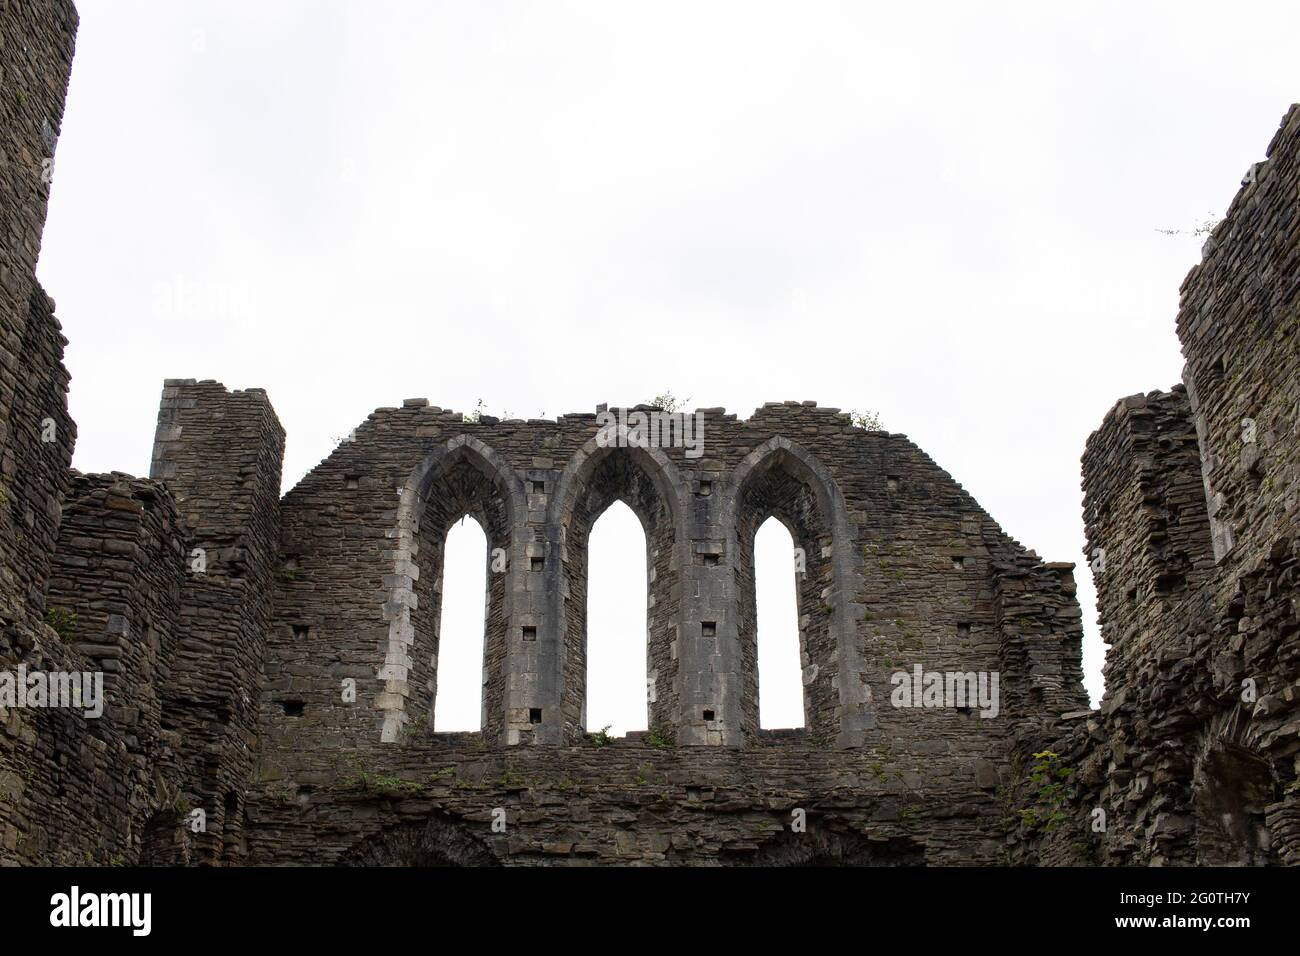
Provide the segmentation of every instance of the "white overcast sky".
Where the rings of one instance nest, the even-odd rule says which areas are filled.
[[[1078,462],[1087,436],[1118,397],[1178,382],[1182,363],[1173,327],[1181,279],[1199,257],[1200,238],[1163,235],[1220,215],[1300,91],[1300,4],[888,4],[801,2],[584,3],[79,0],[81,25],[39,273],[70,339],[71,409],[79,428],[75,467],[145,474],[163,377],[217,378],[231,388],[266,387],[288,433],[284,486],[291,487],[374,408],[420,395],[440,406],[532,417],[642,402],[663,391],[747,416],[764,401],[816,399],[822,405],[879,410],[886,429],[907,434],[971,492],[1006,531],[1047,559],[1079,562],[1088,688],[1099,699],[1102,652],[1083,553]],[[628,672],[601,706],[593,687],[590,726],[638,727],[644,646],[644,567],[636,519],[615,510],[595,530],[605,583],[593,599],[592,642]],[[481,619],[482,566],[477,558],[444,626],[444,657]],[[785,565],[759,592],[764,615],[788,613],[788,539],[760,553],[760,568]],[[798,723],[798,683],[770,688],[764,675],[764,723]],[[460,690],[440,695],[477,719],[475,646]]]

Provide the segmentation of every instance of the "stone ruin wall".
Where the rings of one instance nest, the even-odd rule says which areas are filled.
[[[0,666],[48,667],[53,662],[77,659],[44,624],[43,589],[55,544],[74,436],[66,410],[67,374],[61,364],[64,343],[52,304],[34,277],[50,187],[45,162],[53,158],[71,64],[77,18],[70,1],[40,5],[6,3],[0,14],[0,373]],[[37,823],[28,824],[33,794],[44,781],[34,754],[43,749],[52,756],[54,731],[48,712],[0,710],[0,859],[24,857],[19,844],[46,840]],[[46,429],[46,419],[53,421],[53,435]]]
[[[1105,697],[1098,712],[1068,721],[1051,749],[1073,773],[1058,802],[1064,825],[1032,828],[1017,851],[1025,861],[1124,864],[1300,864],[1300,802],[1297,779],[1300,746],[1300,535],[1300,447],[1300,377],[1296,347],[1300,312],[1300,107],[1291,107],[1262,162],[1254,166],[1183,286],[1177,325],[1186,361],[1183,386],[1122,399],[1090,439],[1083,459],[1087,553],[1097,585],[1102,636],[1108,644]],[[1106,812],[1106,831],[1093,832],[1096,809]]]
[[[263,669],[263,650],[270,613],[272,571],[279,534],[279,496],[285,434],[263,390],[228,391],[218,383],[169,379],[164,385],[149,475],[173,496],[185,536],[186,562],[177,618],[176,673],[163,690],[166,709],[175,715],[170,723],[184,740],[204,743],[181,752],[189,801],[207,811],[207,828],[197,841],[205,858],[237,863],[243,856],[243,802],[257,747],[257,693]]]
[[[951,815],[973,816],[981,844],[967,859],[998,862],[1006,814],[998,792],[1016,731],[1085,705],[1079,660],[1080,618],[1070,565],[1045,564],[1010,540],[964,491],[904,437],[855,429],[845,414],[808,403],[770,404],[743,421],[718,409],[704,409],[704,451],[600,447],[596,414],[567,415],[556,421],[464,421],[463,416],[411,399],[400,408],[379,409],[281,503],[282,544],[262,703],[260,789],[249,799],[252,861],[348,858],[366,830],[418,827],[420,814],[505,861],[716,861],[734,853],[761,857],[797,799],[828,807],[826,826],[872,846],[902,839],[881,821],[910,820],[909,852],[918,860],[962,860]],[[650,732],[595,750],[582,733],[586,534],[597,516],[615,499],[627,500],[647,530]],[[489,580],[482,733],[441,734],[429,726],[436,680],[441,550],[450,522],[474,514],[508,560]],[[808,730],[771,733],[758,730],[752,549],[757,526],[774,513],[808,557],[798,588]],[[927,670],[1000,672],[1002,713],[987,721],[972,711],[892,708],[890,674],[917,664]],[[699,840],[665,853],[671,808],[692,815]],[[728,792],[728,801],[699,804],[679,784],[698,772]],[[510,840],[492,840],[485,820],[495,806],[521,808]],[[866,793],[907,779],[906,793]],[[859,790],[860,806],[840,810],[840,801]],[[731,813],[753,818],[731,833]],[[355,700],[342,699],[343,682],[355,683]],[[928,804],[963,804],[937,814]]]
[[[203,408],[176,409],[165,388],[158,432],[173,439],[155,446],[155,470],[168,471],[168,462],[184,462],[192,482],[207,483],[211,496],[194,501],[185,482],[69,472],[57,543],[40,595],[42,612],[52,615],[35,629],[32,645],[4,654],[0,670],[103,672],[106,702],[102,717],[87,719],[80,710],[12,708],[0,715],[0,810],[6,863],[233,863],[243,859],[243,799],[257,746],[254,693],[259,680],[276,524],[282,433],[261,392],[231,392],[192,382],[206,393]],[[262,453],[245,458],[229,453],[241,437]],[[205,816],[200,833],[187,826],[195,809]],[[199,550],[209,557],[201,572],[194,570]]]
[[[65,655],[58,668],[104,672],[103,717],[86,720],[79,711],[46,711],[47,732],[40,734],[29,767],[52,774],[36,777],[37,792],[27,794],[34,832],[45,831],[49,845],[25,847],[36,858],[68,863],[134,861],[145,832],[158,812],[182,799],[177,787],[155,779],[159,770],[174,782],[174,753],[184,742],[167,733],[163,722],[163,691],[173,674],[181,567],[181,532],[171,497],[153,483],[122,474],[74,475],[63,510],[59,546],[47,586],[46,607],[66,618],[58,627]]]
[[[0,5],[0,233],[0,626],[0,669],[103,670],[109,702],[101,719],[49,708],[0,710],[0,863],[809,863],[1300,863],[1300,820],[1296,800],[1296,495],[1297,111],[1293,109],[1184,285],[1178,327],[1187,360],[1185,388],[1124,399],[1089,442],[1084,461],[1086,559],[1097,565],[1108,691],[1100,711],[1083,710],[1072,565],[1045,563],[1010,541],[957,485],[902,436],[861,432],[835,411],[796,403],[766,406],[745,422],[711,409],[706,457],[593,448],[594,416],[469,424],[420,400],[377,412],[284,499],[278,497],[284,436],[265,394],[185,379],[165,382],[150,479],[74,473],[62,332],[34,272],[49,189],[41,173],[57,142],[77,20],[68,1]],[[585,533],[616,497],[629,501],[648,531],[653,732],[597,747],[583,737]],[[506,573],[490,573],[482,733],[441,734],[427,724],[435,693],[440,556],[449,523],[472,513],[510,558]],[[796,732],[758,731],[751,536],[765,514],[777,514],[809,556],[798,594],[809,728]],[[951,712],[890,708],[888,673],[910,666],[1000,670],[1003,715],[994,722]],[[1029,774],[1040,751],[1053,750],[1067,775],[1045,802]],[[797,840],[788,827],[794,807],[807,810],[810,831]],[[508,833],[491,833],[492,809],[506,811]],[[1104,834],[1088,828],[1096,807],[1108,811]],[[351,705],[338,694],[345,678],[359,687]],[[1240,700],[1247,677],[1259,687],[1252,704]]]
[[[66,412],[67,375],[61,364],[63,345],[54,307],[34,277],[47,208],[53,157],[61,124],[78,17],[70,0],[24,3],[9,0],[0,14],[0,491],[0,618],[7,629],[20,627],[30,635],[42,617],[36,596],[54,546],[58,513],[74,436]],[[46,418],[53,419],[57,429],[52,441],[44,440]]]
[[[401,736],[426,732],[432,703],[441,546],[451,522],[466,514],[484,515],[489,547],[510,555],[500,574],[490,571],[486,743],[572,744],[581,741],[581,680],[567,681],[583,651],[585,534],[606,504],[624,496],[649,528],[649,641],[656,696],[649,720],[692,744],[743,743],[758,738],[752,661],[736,644],[753,645],[752,536],[762,518],[787,515],[808,562],[801,618],[806,688],[815,716],[808,737],[820,745],[839,743],[846,723],[859,743],[871,732],[897,733],[888,699],[892,662],[995,670],[1008,645],[1049,648],[1025,690],[1027,705],[1067,709],[1079,705],[1079,668],[1059,648],[1080,632],[1067,566],[1043,565],[1008,539],[968,495],[905,438],[853,428],[844,414],[799,403],[766,406],[748,420],[706,409],[706,457],[690,460],[682,450],[598,449],[595,415],[571,415],[555,421],[464,423],[461,415],[411,401],[401,409],[381,409],[283,499],[281,566],[276,576],[275,621],[269,637],[263,719],[267,739],[290,754],[318,741],[362,746],[386,740],[389,726],[398,722]],[[825,473],[827,501],[838,494],[850,539],[841,541],[814,496],[818,480],[800,457]],[[833,630],[835,609],[842,609],[859,686],[842,692],[837,684],[844,650]],[[1028,569],[1040,568],[1035,597],[1004,622],[998,602],[1014,602]],[[398,492],[422,481],[427,510],[406,513]],[[494,671],[504,664],[514,696],[492,694]],[[359,706],[339,702],[340,680],[357,680]],[[809,500],[787,511],[781,495]],[[717,631],[711,643],[700,635],[707,622]],[[835,546],[844,551],[840,572],[833,567]],[[409,633],[394,623],[409,609]],[[735,487],[741,469],[754,480]],[[844,717],[846,696],[858,710]]]
[[[70,1],[0,2],[0,357],[0,672],[103,672],[107,701],[103,717],[88,718],[78,709],[0,707],[0,864],[94,864],[236,860],[242,851],[238,823],[227,824],[225,795],[245,788],[256,739],[252,700],[269,589],[261,577],[247,587],[234,619],[201,612],[208,599],[187,585],[184,558],[209,529],[159,481],[120,475],[82,475],[69,468],[76,431],[67,409],[68,373],[63,364],[64,339],[51,301],[34,277],[78,19]],[[188,424],[210,460],[187,462],[190,473],[221,479],[221,533],[268,541],[251,576],[262,574],[274,550],[280,456],[264,399],[245,423],[248,400],[218,389]],[[231,422],[268,435],[268,470],[247,510],[260,509],[254,521],[241,512],[247,464],[231,454]],[[207,835],[195,836],[178,824],[192,807],[207,809]],[[243,642],[232,642],[246,658],[231,666],[223,642],[233,619]],[[221,694],[209,688],[224,675],[225,706],[211,704]],[[248,578],[242,567],[227,578]]]
[[[1183,374],[1202,451],[1205,484],[1223,595],[1234,590],[1240,576],[1252,570],[1280,536],[1294,529],[1300,494],[1300,344],[1295,330],[1300,290],[1300,110],[1293,106],[1266,150],[1265,160],[1251,167],[1224,220],[1212,232],[1203,249],[1203,261],[1191,270],[1182,286],[1177,328],[1186,362]]]
[[[52,302],[35,278],[78,22],[70,0],[0,0],[0,388],[0,672],[103,672],[108,700],[103,717],[87,719],[80,709],[0,708],[0,863],[99,863],[236,860],[240,852],[238,797],[233,824],[226,823],[227,795],[245,788],[256,740],[253,698],[269,590],[262,577],[275,546],[280,453],[264,399],[253,413],[241,393],[212,392],[190,424],[189,442],[210,435],[186,468],[219,483],[220,534],[266,541],[257,568],[228,573],[218,560],[212,580],[257,578],[242,595],[234,617],[202,609],[217,603],[185,578],[185,555],[209,541],[209,527],[172,495],[185,484],[112,475],[82,475],[69,468],[76,432],[67,407],[69,376],[62,359],[65,342]],[[247,464],[232,453],[231,425],[268,438],[268,471],[249,509],[261,509],[255,522],[242,509]],[[176,824],[191,807],[206,809],[207,835],[194,835]]]

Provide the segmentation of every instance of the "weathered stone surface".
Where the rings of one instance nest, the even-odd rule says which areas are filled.
[[[699,453],[678,442],[605,446],[592,413],[530,422],[464,417],[415,398],[376,412],[284,498],[278,496],[284,435],[265,392],[182,378],[164,383],[149,479],[73,473],[62,332],[34,271],[77,22],[71,3],[10,4],[0,22],[0,603],[0,672],[102,673],[108,703],[99,718],[71,708],[0,708],[0,863],[586,865],[1124,863],[1299,863],[1300,578],[1300,387],[1295,348],[1300,290],[1300,108],[1293,108],[1184,284],[1177,326],[1187,361],[1183,387],[1121,399],[1089,441],[1084,457],[1084,517],[1108,654],[1104,702],[1089,711],[1082,693],[1073,565],[1043,561],[1008,538],[962,488],[903,436],[860,430],[842,413],[807,402],[770,403],[746,419],[705,408]],[[585,734],[587,535],[612,501],[627,501],[647,529],[649,731],[611,742]],[[469,513],[483,523],[491,548],[480,733],[444,734],[433,728],[443,550],[450,523]],[[784,731],[759,729],[753,537],[769,515],[787,525],[802,557],[797,583],[806,727]],[[915,670],[999,678],[996,717],[969,706],[897,707],[895,677]]]
[[[1098,861],[1115,864],[1300,864],[1298,775],[1300,752],[1300,623],[1297,584],[1300,574],[1300,376],[1296,351],[1300,298],[1300,107],[1292,107],[1268,149],[1268,162],[1256,165],[1183,285],[1177,326],[1186,360],[1184,387],[1122,399],[1090,439],[1084,458],[1085,520],[1107,654],[1105,700],[1086,725],[1049,727],[1023,751],[1051,749],[1071,775],[1050,800],[1061,818],[1053,828],[1040,824],[1017,833],[1016,859],[1032,862]],[[1093,826],[1104,812],[1104,832]]]
[[[822,826],[891,843],[900,819],[911,826],[906,861],[997,860],[1000,850],[954,850],[951,813],[933,815],[927,801],[961,791],[981,848],[999,847],[1006,814],[994,796],[1019,728],[1082,706],[1079,657],[1080,623],[1070,564],[1045,564],[1010,540],[964,491],[903,436],[865,432],[838,411],[804,403],[771,403],[744,421],[719,409],[704,411],[704,453],[691,458],[684,448],[601,447],[596,415],[570,415],[553,422],[465,421],[462,415],[408,401],[401,409],[379,409],[285,497],[280,506],[282,535],[262,701],[260,774],[268,787],[312,796],[262,816],[260,790],[250,798],[250,857],[267,862],[308,852],[281,842],[282,813],[299,813],[315,847],[365,793],[350,793],[349,780],[381,779],[404,801],[408,785],[437,796],[443,830],[454,823],[485,839],[491,807],[512,805],[500,788],[453,799],[464,785],[423,779],[417,768],[488,759],[497,767],[525,765],[542,780],[527,789],[540,806],[573,804],[572,787],[611,804],[694,805],[708,783],[710,813],[758,813],[734,850],[757,855],[801,802],[819,807]],[[602,510],[619,498],[630,504],[647,530],[650,612],[651,731],[612,748],[583,747],[586,535]],[[449,524],[467,512],[479,517],[502,561],[490,570],[482,733],[443,735],[429,725],[435,697],[441,551]],[[752,548],[756,528],[771,514],[785,521],[805,559],[798,581],[807,729],[775,733],[758,730]],[[555,861],[561,846],[610,847],[609,858],[647,862],[719,862],[726,839],[655,848],[678,824],[595,812],[572,840],[567,817],[538,810],[511,824],[512,840],[493,843],[496,858],[511,862]],[[894,708],[891,676],[915,668],[999,675],[1000,713],[987,721],[966,708]],[[664,768],[666,789],[646,790],[626,751],[652,741],[639,759]],[[859,807],[863,773],[874,774],[886,799]],[[339,693],[342,674],[355,680],[355,701]],[[752,781],[769,778],[776,789],[755,793]],[[733,780],[723,801],[716,780]],[[793,847],[772,859],[801,856]]]

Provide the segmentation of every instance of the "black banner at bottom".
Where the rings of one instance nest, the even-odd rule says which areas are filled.
[[[532,868],[528,869],[8,869],[0,869],[7,944],[33,935],[78,933],[80,938],[153,939],[201,945],[248,940],[374,944],[376,937],[430,931],[447,942],[466,928],[534,939],[540,944],[590,933],[606,940],[641,937],[667,922],[726,929],[732,945],[747,936],[770,943],[773,931],[808,929],[810,919],[825,928],[857,926],[877,944],[894,932],[914,946],[933,933],[937,945],[1009,934],[1086,940],[1151,935],[1183,940],[1192,933],[1230,942],[1237,933],[1278,932],[1290,924],[1298,887],[1295,874],[1285,869],[721,869]]]

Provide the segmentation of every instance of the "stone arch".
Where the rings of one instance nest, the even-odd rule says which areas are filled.
[[[596,519],[616,500],[624,502],[638,517],[646,537],[648,590],[647,628],[648,726],[652,729],[676,726],[680,678],[676,651],[683,542],[680,526],[682,506],[678,496],[683,483],[675,464],[660,449],[635,447],[628,441],[626,428],[619,427],[614,443],[605,446],[593,438],[574,454],[560,475],[547,515],[548,553],[559,558],[548,563],[554,657],[553,667],[560,710],[559,740],[569,742],[580,739],[586,722],[587,539]]]
[[[468,827],[442,814],[434,813],[424,822],[394,826],[370,835],[349,847],[339,858],[336,865],[342,866],[431,867],[480,867],[499,866],[500,862],[482,839],[471,834]]]
[[[906,836],[870,839],[852,831],[829,829],[822,826],[815,827],[804,833],[793,833],[783,824],[775,837],[759,846],[757,850],[744,853],[726,854],[727,865],[774,867],[881,867],[900,866],[915,867],[925,865],[925,846]]]
[[[528,512],[522,479],[490,447],[471,435],[460,435],[430,451],[399,488],[395,526],[387,533],[392,542],[392,568],[383,615],[390,628],[385,657],[379,676],[384,685],[376,704],[382,715],[381,739],[386,742],[399,740],[408,725],[431,726],[434,705],[443,546],[451,523],[468,514],[477,519],[488,537],[488,602],[484,648],[482,730],[485,741],[496,743],[505,726],[508,637],[515,614],[513,580],[524,554],[523,526]],[[421,578],[431,584],[420,588]]]
[[[775,516],[785,525],[802,554],[805,571],[796,578],[806,721],[810,741],[841,747],[861,746],[874,723],[857,624],[864,612],[855,599],[862,589],[862,559],[856,548],[857,530],[850,518],[842,493],[829,470],[806,447],[777,435],[751,451],[734,471],[725,493],[724,521],[736,574],[736,622],[728,632],[738,645],[740,725],[745,737],[759,733],[758,683],[753,554],[754,536],[765,519]]]
[[[1278,798],[1278,781],[1270,762],[1249,745],[1246,725],[1251,722],[1240,707],[1212,722],[1202,739],[1193,769],[1191,789],[1192,805],[1196,828],[1196,865],[1257,866],[1277,863],[1277,851],[1267,818],[1270,807]]]
[[[192,856],[188,829],[184,824],[183,816],[174,808],[168,807],[155,812],[144,825],[141,837],[138,865],[155,867],[168,866],[184,866],[192,864]]]

